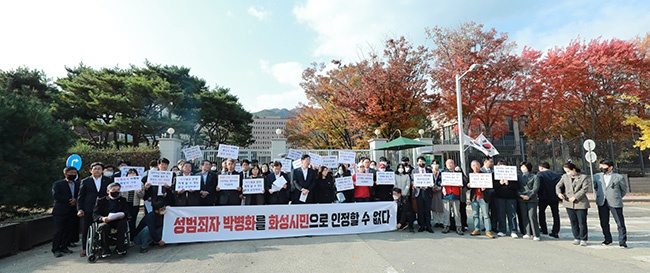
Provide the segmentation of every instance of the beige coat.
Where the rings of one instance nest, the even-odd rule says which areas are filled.
[[[575,209],[586,209],[590,207],[588,199],[586,194],[588,190],[591,185],[591,180],[588,175],[580,174],[575,178],[575,181],[572,181],[571,176],[564,174],[561,179],[556,186],[556,194],[564,194],[563,206],[566,208]],[[573,203],[569,202],[570,197],[575,197],[576,199]]]

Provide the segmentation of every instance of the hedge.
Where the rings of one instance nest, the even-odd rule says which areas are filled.
[[[152,159],[158,159],[160,156],[160,151],[158,147],[141,146],[136,148],[130,147],[119,149],[112,148],[104,149],[98,149],[90,145],[77,143],[77,145],[69,149],[69,154],[78,154],[82,159],[82,166],[80,172],[81,179],[89,176],[90,164],[94,162],[101,162],[105,165],[115,165],[120,160],[126,160],[130,161],[132,166],[141,166],[146,168]]]

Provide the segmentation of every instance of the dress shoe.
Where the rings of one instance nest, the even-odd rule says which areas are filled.
[[[450,229],[449,226],[445,226],[442,231],[443,234],[449,233]]]
[[[550,233],[549,236],[554,238],[559,239],[559,235],[554,233]]]
[[[54,251],[53,254],[55,258],[58,258],[63,256],[62,252],[60,251]]]
[[[62,248],[61,251],[63,253],[69,254],[73,253],[73,251],[66,247],[64,248]]]
[[[622,243],[618,245],[620,246],[619,247],[622,249],[627,249],[628,247],[626,243]]]
[[[140,249],[139,252],[142,253],[147,253],[148,251],[148,249],[146,248],[142,249]]]
[[[431,227],[427,227],[429,228],[426,228],[427,232],[432,233],[434,233],[434,231]]]
[[[413,227],[412,226],[408,228],[410,229],[408,229],[410,233],[415,233],[415,231]]]
[[[425,229],[424,227],[419,227],[418,232],[422,232],[426,230]]]
[[[80,254],[80,257],[85,257],[86,255],[86,251],[84,250],[82,250]]]
[[[475,230],[469,235],[474,236],[482,235],[481,234],[481,232],[477,230]]]
[[[612,242],[613,241],[608,241],[606,240],[602,242],[601,245],[603,246],[607,246],[611,244]]]
[[[458,228],[456,232],[457,232],[458,235],[464,235],[464,233],[462,228]]]

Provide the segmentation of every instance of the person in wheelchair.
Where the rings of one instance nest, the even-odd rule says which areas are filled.
[[[107,190],[108,195],[97,199],[93,212],[93,218],[95,222],[99,223],[97,231],[101,234],[102,239],[100,243],[102,247],[103,253],[102,257],[107,257],[111,255],[108,237],[111,233],[111,229],[117,229],[117,243],[116,250],[118,255],[126,255],[128,246],[125,237],[128,229],[129,209],[126,199],[120,195],[120,183],[112,183],[108,185]]]

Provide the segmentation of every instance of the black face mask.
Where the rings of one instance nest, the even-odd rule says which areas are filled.
[[[67,180],[72,181],[74,181],[75,180],[77,176],[75,175],[68,175],[66,176]]]
[[[110,192],[110,196],[114,199],[119,197],[120,196],[120,192]]]
[[[609,168],[600,168],[600,171],[603,173],[607,173],[609,170]]]
[[[421,163],[420,162],[419,167],[424,168],[426,165],[426,163]]]

